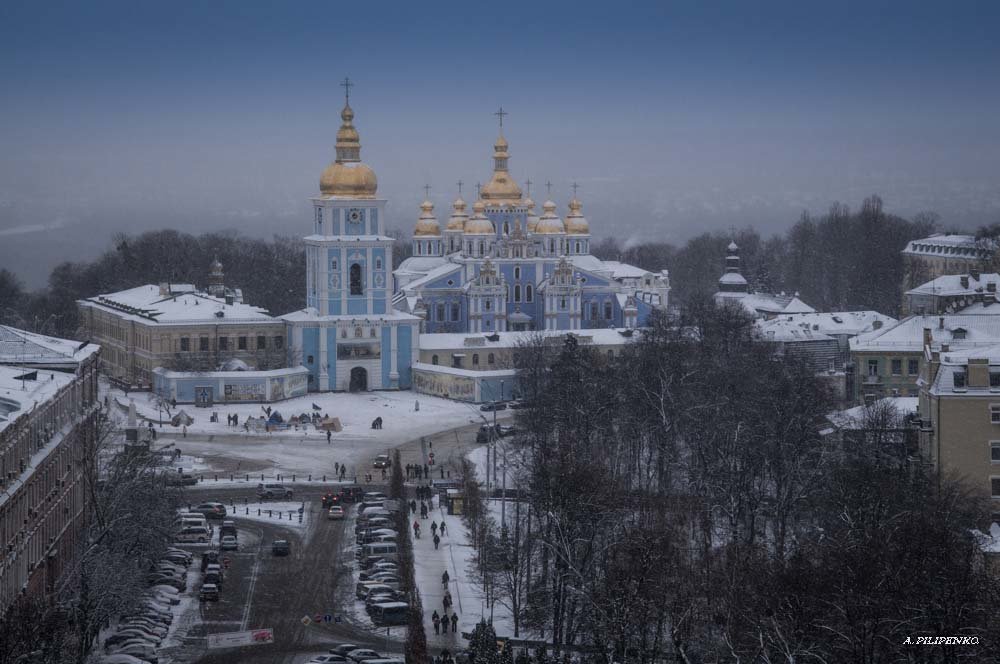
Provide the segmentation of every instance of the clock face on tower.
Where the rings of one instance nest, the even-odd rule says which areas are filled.
[[[361,219],[361,211],[355,208],[349,210],[348,217],[349,221],[354,222],[359,222]]]
[[[363,234],[365,225],[364,210],[357,208],[351,208],[346,211],[346,233],[352,235],[358,235]]]

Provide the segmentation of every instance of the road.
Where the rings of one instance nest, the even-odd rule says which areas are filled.
[[[227,554],[231,561],[219,602],[201,603],[199,619],[188,629],[183,644],[164,653],[174,662],[209,664],[299,664],[341,642],[357,643],[386,654],[401,654],[405,628],[393,628],[388,648],[385,630],[375,631],[354,617],[353,556],[354,544],[353,507],[345,521],[328,521],[320,511],[320,498],[325,491],[321,486],[295,487],[295,501],[305,501],[305,510],[313,510],[307,528],[290,527],[278,521],[260,522],[236,518],[241,549]],[[437,460],[457,476],[458,460],[474,443],[478,426],[466,426],[400,445],[402,463],[424,463],[427,451],[434,450]],[[273,628],[275,644],[213,651],[206,650],[205,634],[231,632],[257,628]],[[188,489],[187,502],[217,501],[238,506],[246,501],[257,502],[252,490],[242,487],[214,487],[202,485]],[[269,546],[274,539],[289,539],[292,552],[289,557],[273,557]],[[341,616],[341,622],[303,624],[303,616]],[[192,581],[189,591],[198,592]]]

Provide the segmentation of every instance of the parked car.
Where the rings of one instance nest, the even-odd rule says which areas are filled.
[[[353,503],[361,501],[365,494],[363,487],[351,486],[353,487],[344,487],[339,490],[338,495],[341,502],[348,503]]]
[[[117,653],[99,657],[97,661],[100,664],[156,664],[156,662],[124,653]]]
[[[486,412],[502,411],[507,409],[507,404],[504,402],[488,402],[483,404],[480,408],[481,411]]]
[[[224,520],[220,528],[220,536],[225,536],[230,535],[237,539],[238,534],[237,527],[235,521],[229,520]]]
[[[199,592],[199,601],[218,601],[220,597],[219,587],[215,584],[207,583],[202,586]]]
[[[186,588],[186,581],[173,576],[160,573],[153,573],[146,576],[146,581],[151,585],[165,585],[170,586],[179,591],[184,591]]]
[[[368,649],[358,649],[347,654],[348,659],[358,663],[372,659],[379,659],[382,657],[376,651]]]
[[[206,518],[213,519],[221,519],[225,517],[227,513],[225,505],[217,502],[207,502],[198,505],[191,509],[192,512],[203,514]]]
[[[380,454],[375,457],[372,464],[374,468],[387,468],[391,467],[391,457],[387,454]]]
[[[198,478],[195,477],[189,474],[184,474],[166,473],[166,478],[168,486],[192,486],[198,484]]]
[[[346,658],[349,653],[362,647],[355,644],[345,643],[347,644],[340,644],[329,650],[328,649],[329,654],[342,656]]]
[[[532,404],[528,401],[523,399],[519,399],[517,400],[513,400],[509,402],[509,408],[513,410],[514,409],[521,409],[530,408]]]
[[[163,639],[146,631],[133,627],[124,627],[117,631],[105,641],[105,646],[112,645],[116,643],[121,643],[133,638],[146,641],[155,646],[159,644]]]
[[[356,584],[356,596],[359,600],[367,598],[371,593],[388,592],[394,591],[393,589],[387,585],[372,581],[368,582],[360,582]]]
[[[328,520],[343,520],[345,517],[345,513],[343,507],[338,505],[333,505],[328,509],[327,516]]]
[[[110,654],[117,655],[126,655],[134,657],[151,664],[158,664],[158,657],[156,649],[148,645],[136,644],[122,645],[116,646],[111,649]]]
[[[231,535],[226,535],[221,538],[220,545],[220,550],[238,550],[238,543],[236,537]]]
[[[177,542],[188,543],[207,543],[211,538],[211,534],[206,528],[199,526],[189,526],[181,529],[178,533],[175,538]]]
[[[166,627],[157,624],[151,621],[134,618],[124,623],[123,628],[134,629],[138,629],[161,639],[165,637],[168,631]]]
[[[272,554],[275,556],[286,556],[290,555],[290,543],[286,540],[276,540],[272,542]]]
[[[190,565],[192,560],[190,556],[175,552],[168,552],[160,559],[172,563],[182,565],[186,567]]]
[[[315,656],[306,663],[309,664],[343,664],[344,662],[348,662],[347,658],[343,656],[331,654]]]
[[[293,494],[293,490],[281,484],[258,484],[257,496],[261,499],[284,498],[292,498]]]
[[[203,576],[203,582],[210,585],[221,586],[223,582],[222,575],[218,572],[212,571],[214,572],[206,572]]]

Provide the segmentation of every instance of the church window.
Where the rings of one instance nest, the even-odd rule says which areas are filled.
[[[218,340],[219,351],[228,351],[229,347],[228,341],[228,337],[219,337]]]
[[[374,327],[370,329],[370,336],[373,338],[375,338],[377,334],[377,332],[375,328]]]
[[[257,335],[257,341],[256,346],[257,350],[266,350],[266,337],[262,335]]]
[[[514,279],[517,280],[521,278],[521,270],[520,266],[515,266],[514,269]]]
[[[509,235],[509,222],[505,221],[503,225],[503,231],[504,235]]]
[[[376,257],[375,262],[375,269],[377,270],[381,270],[382,268],[382,261],[381,257]]]
[[[493,353],[489,353],[488,356],[487,360],[489,365],[491,365],[495,364],[495,356]]]
[[[311,364],[310,365],[314,363],[314,357],[313,355],[309,355],[307,358],[307,364]]]
[[[514,301],[516,302],[520,302],[521,300],[521,287],[518,283],[514,288]]]
[[[284,340],[282,335],[278,335],[274,337],[274,348],[279,350],[283,348],[283,344]]]
[[[181,337],[180,342],[180,350],[184,352],[190,351],[190,339],[187,337]]]
[[[348,338],[347,337],[347,332],[346,328],[342,328],[341,331],[340,337],[344,339]]]
[[[199,351],[205,352],[209,351],[209,339],[206,335],[206,337],[200,337],[199,342]]]
[[[336,258],[332,258],[334,259],[331,259],[331,265],[330,270],[334,271],[338,270],[338,261]]]
[[[363,295],[362,278],[362,270],[361,265],[357,263],[353,263],[350,268],[350,274],[349,278],[350,284],[350,295]]]
[[[551,239],[550,238],[549,245],[549,251],[553,253],[555,252],[555,241]]]
[[[436,320],[441,322],[445,322],[445,304],[436,304]]]
[[[590,307],[590,318],[593,320],[597,320],[599,317],[599,310],[597,302],[591,302]]]
[[[525,288],[525,302],[533,302],[533,289],[532,285],[528,284]]]
[[[458,321],[460,317],[460,305],[454,302],[451,306],[451,321]]]
[[[472,357],[472,362],[473,366],[478,366],[479,364],[479,355],[478,353],[474,353]]]
[[[415,243],[415,250],[417,256],[422,255],[422,245],[420,242],[416,242],[418,243]]]
[[[612,305],[610,301],[606,301],[604,304],[604,315],[605,319],[610,320],[612,317],[612,311],[613,313]]]
[[[359,326],[355,328],[354,335],[355,338],[362,338],[363,336],[363,328]]]
[[[433,365],[438,365],[439,363],[439,359],[438,355],[434,354],[436,355],[432,355],[431,361]]]
[[[247,350],[247,336],[239,336],[238,339],[238,350]]]
[[[567,299],[563,296],[560,300],[559,304],[559,308],[565,310],[567,307]]]
[[[581,244],[578,240],[575,243],[575,253],[580,254],[581,252]]]
[[[484,307],[486,311],[490,311],[491,309],[492,302],[490,299],[486,299],[485,301],[484,299]]]
[[[481,241],[480,240],[478,247],[479,252],[478,250],[479,255],[480,255],[484,254],[485,248],[485,244]]]

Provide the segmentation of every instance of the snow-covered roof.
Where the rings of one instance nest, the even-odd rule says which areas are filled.
[[[443,333],[421,334],[419,338],[419,350],[450,350],[462,348],[474,349],[479,348],[512,348],[531,343],[538,338],[549,340],[560,340],[567,334],[574,334],[581,345],[598,345],[602,346],[623,345],[638,337],[641,332],[622,328],[604,328],[598,329],[530,331],[528,332],[500,332],[490,335],[483,333]],[[497,341],[490,341],[488,336],[497,336]]]
[[[111,312],[127,320],[134,320],[145,324],[174,325],[205,323],[224,324],[257,323],[276,320],[264,309],[244,303],[227,303],[225,299],[199,292],[190,291],[163,296],[160,286],[150,284],[114,293],[100,295],[77,302],[82,306],[88,306]],[[171,287],[171,293],[177,292]]]
[[[718,282],[722,284],[734,284],[743,285],[747,284],[746,279],[738,272],[726,272],[719,278]]]
[[[923,329],[931,329],[932,344],[948,343],[952,348],[994,345],[1000,343],[1000,316],[989,314],[950,314],[946,315],[913,315],[874,331],[860,334],[849,341],[852,352],[920,352],[923,348]],[[996,313],[1000,313],[999,306]]]
[[[425,274],[438,267],[449,262],[446,257],[438,256],[411,256],[403,261],[398,268],[394,271],[396,274],[417,275]]]
[[[836,411],[827,416],[834,425],[842,429],[858,429],[864,427],[867,413],[872,406],[861,405],[844,410]],[[919,397],[886,397],[875,402],[892,405],[900,416],[918,411]]]
[[[75,374],[52,370],[40,370],[11,366],[0,366],[0,431],[17,418],[49,400],[62,388],[71,383],[75,378]],[[23,376],[35,375],[35,380],[18,379]]]
[[[755,314],[809,313],[816,312],[813,308],[801,301],[797,296],[779,295],[763,293],[726,292],[721,290],[715,294],[717,301],[739,303],[750,313]]]
[[[391,322],[395,321],[402,322],[410,322],[422,320],[418,317],[395,309],[386,314],[342,315],[321,315],[316,308],[308,307],[303,309],[280,316],[279,320],[288,322],[351,321],[362,320],[366,322],[374,321]]]
[[[904,255],[929,256],[964,256],[970,258],[978,258],[979,250],[977,249],[975,236],[963,234],[935,234],[926,238],[910,241],[902,251]]]
[[[1000,282],[1000,274],[994,273],[983,273],[977,278],[972,275],[943,275],[936,278],[908,291],[906,295],[927,295],[950,296],[971,295],[980,289],[986,292],[988,284],[993,283],[995,288]]]
[[[607,261],[601,261],[602,265],[602,269],[609,271],[613,279],[640,278],[649,273],[649,271],[643,269],[629,264],[616,261],[605,260]]]
[[[836,312],[815,312],[809,313],[783,314],[761,325],[783,321],[794,324],[807,327],[817,332],[830,335],[841,335],[854,336],[898,322],[894,318],[870,310],[868,311]]]
[[[69,340],[37,334],[11,327],[0,325],[0,364],[24,364],[72,367],[99,350],[99,346],[77,341]]]
[[[409,290],[419,288],[432,281],[451,272],[461,265],[457,263],[447,262],[431,269],[423,276],[418,278],[413,281],[408,283],[403,286],[403,290]],[[456,287],[461,287],[462,283],[456,282]]]
[[[814,330],[812,326],[787,320],[783,316],[772,320],[758,321],[757,326],[762,338],[768,341],[784,342],[815,341],[834,341],[834,338],[818,330]]]
[[[420,362],[414,362],[411,369],[437,372],[457,376],[476,378],[499,377],[506,377],[516,375],[516,370],[512,369],[484,370],[478,370],[466,369],[441,365],[428,364]]]
[[[303,240],[317,242],[315,241],[323,242],[349,244],[360,241],[369,242],[395,242],[394,238],[382,235],[331,235],[314,234],[303,237]]]

